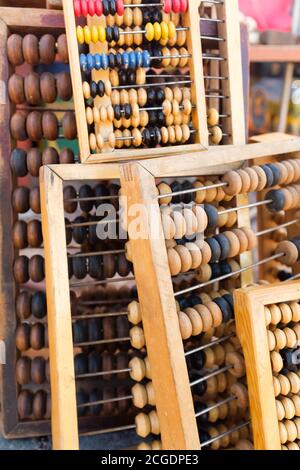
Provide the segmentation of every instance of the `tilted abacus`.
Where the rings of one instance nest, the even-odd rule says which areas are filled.
[[[245,134],[243,105],[243,89],[238,6],[236,0],[200,1],[143,2],[78,0],[64,0],[64,9],[77,123],[81,161],[96,162],[141,159],[173,153],[204,150],[209,145],[243,143]]]

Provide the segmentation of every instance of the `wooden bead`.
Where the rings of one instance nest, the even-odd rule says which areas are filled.
[[[31,210],[37,214],[40,214],[41,212],[40,196],[40,192],[39,187],[34,187],[36,188],[32,188],[29,195],[29,202]]]
[[[16,312],[19,319],[24,320],[28,319],[31,315],[31,294],[27,291],[23,291],[18,294],[18,295],[16,299]]]
[[[141,409],[145,407],[148,403],[147,391],[146,390],[145,386],[139,383],[138,383],[133,386],[131,390],[132,392],[133,398],[132,400],[135,407]]]
[[[292,394],[291,399],[295,408],[295,415],[292,417],[296,416],[299,417],[300,415],[300,397],[297,395],[293,395]]]
[[[239,174],[235,171],[231,171],[227,173],[222,177],[222,182],[228,183],[227,184],[227,186],[223,188],[225,193],[231,196],[236,196],[234,195],[240,194],[240,192],[242,188],[242,180]]]
[[[142,320],[142,319],[139,302],[133,301],[128,305],[128,318],[129,322],[135,325],[138,325]]]
[[[37,111],[34,111],[30,113],[29,114],[26,121],[26,130],[29,138],[33,141],[37,141],[41,140],[43,136],[42,121],[42,113]]]
[[[249,174],[250,180],[250,186],[248,191],[251,193],[257,191],[257,188],[259,184],[259,178],[257,172],[250,167],[244,169],[244,171]]]
[[[210,108],[208,111],[208,115],[207,119],[208,125],[213,127],[218,125],[219,123],[219,112],[214,108]]]
[[[274,348],[275,349],[278,351],[279,351],[285,348],[287,343],[287,339],[285,334],[284,334],[283,330],[279,329],[275,329],[277,330],[274,330],[274,335],[276,343],[276,344]]]
[[[258,182],[256,190],[258,192],[262,191],[267,185],[267,178],[266,174],[262,168],[260,166],[256,165],[251,168],[256,172],[258,178]]]
[[[285,444],[288,440],[288,433],[286,428],[283,422],[279,422],[279,428],[280,438],[281,444]]]
[[[57,52],[59,56],[60,61],[63,63],[68,64],[69,60],[68,55],[68,51],[66,34],[62,34],[58,37],[57,42]]]
[[[11,134],[13,139],[23,141],[27,139],[26,124],[26,115],[21,112],[15,112],[11,118],[10,125]]]
[[[286,324],[290,323],[292,320],[292,311],[289,305],[285,303],[281,303],[278,305],[281,311],[281,323]]]
[[[267,333],[269,349],[269,351],[274,351],[276,348],[276,339],[273,332],[269,330],[268,329]]]
[[[281,394],[285,396],[289,394],[291,389],[291,385],[288,379],[285,375],[280,374],[279,373],[278,378],[280,384]]]
[[[21,104],[25,102],[24,81],[23,77],[17,74],[13,74],[9,79],[8,84],[8,93],[10,98],[13,103],[17,104]]]
[[[16,365],[16,379],[18,384],[23,385],[27,384],[30,382],[31,361],[28,357],[20,357],[17,362]]]
[[[283,361],[279,353],[275,351],[271,352],[271,358],[272,368],[274,372],[279,373],[283,368]]]
[[[245,170],[241,169],[239,170],[237,170],[237,172],[240,176],[242,180],[242,183],[241,194],[247,194],[252,185],[250,176]]]
[[[54,103],[57,97],[56,82],[55,77],[50,73],[44,72],[46,73],[41,74],[40,79],[40,88],[42,100],[46,103]]]
[[[195,231],[195,232],[200,233],[204,232],[206,229],[208,225],[208,218],[204,208],[199,205],[195,205],[192,210],[196,217],[197,221],[197,228]]]
[[[248,239],[248,250],[253,250],[257,245],[257,239],[255,234],[252,229],[251,229],[247,227],[242,227],[240,230],[244,232]]]
[[[197,281],[199,281],[201,283],[205,283],[211,280],[212,278],[212,269],[210,265],[204,265],[204,264],[198,269],[197,276]]]
[[[294,349],[297,345],[298,343],[296,333],[290,328],[284,328],[283,331],[286,337],[286,343],[288,348]]]
[[[244,359],[242,355],[236,352],[231,352],[226,354],[226,365],[231,365],[234,367],[233,368],[229,370],[229,373],[235,377],[240,378],[244,376],[245,374],[245,366]]]
[[[214,302],[208,302],[204,305],[209,309],[213,319],[213,327],[216,328],[220,326],[222,324],[223,320],[222,312],[219,306]]]
[[[22,323],[17,327],[16,334],[16,346],[19,351],[25,351],[29,349],[30,347],[30,326],[26,323]]]
[[[130,360],[129,364],[129,368],[131,369],[129,373],[132,380],[137,381],[135,382],[140,382],[144,379],[146,372],[145,365],[144,361],[141,358],[135,357]]]
[[[135,419],[136,429],[137,435],[143,438],[147,437],[151,432],[151,425],[149,417],[145,414],[143,413],[139,413],[141,414],[136,415]]]
[[[282,241],[278,246],[276,250],[276,253],[284,253],[284,255],[283,256],[279,258],[280,262],[289,266],[291,266],[297,262],[298,258],[299,255],[298,250],[295,244],[289,241]]]
[[[31,327],[30,336],[30,341],[31,347],[35,350],[39,350],[45,347],[45,328],[43,324],[41,323],[36,323]]]
[[[134,326],[130,331],[130,338],[132,346],[137,349],[142,349],[145,345],[145,339],[143,329],[136,326]]]
[[[40,61],[39,50],[39,45],[38,38],[32,34],[28,34],[24,36],[22,44],[22,48],[23,54],[25,61],[26,62],[31,65],[38,65]]]
[[[24,61],[23,50],[22,46],[23,40],[21,36],[17,34],[13,34],[8,37],[7,44],[7,54],[9,62],[13,65],[16,66],[22,65]]]
[[[276,376],[273,376],[273,383],[274,393],[275,397],[278,397],[281,393],[281,388],[279,380]]]
[[[284,397],[281,400],[281,402],[284,408],[284,417],[287,419],[292,419],[295,415],[296,412],[295,407],[293,402],[290,398]]]
[[[181,245],[177,245],[175,248],[176,251],[179,255],[181,259],[181,272],[187,272],[191,269],[193,261],[192,262],[192,257],[189,251],[185,246]]]
[[[63,129],[64,135],[66,139],[71,140],[75,139],[77,135],[77,131],[75,115],[73,112],[66,112],[64,115],[62,122]]]
[[[178,314],[179,326],[181,334],[182,339],[185,340],[189,339],[192,335],[193,331],[193,326],[191,322],[191,321],[186,313],[179,311]]]
[[[201,318],[203,326],[203,332],[207,332],[213,327],[214,321],[213,317],[209,308],[205,305],[200,304],[195,306],[195,310],[197,311]]]
[[[278,421],[283,421],[285,417],[285,410],[283,405],[281,401],[280,400],[276,400],[275,403],[276,403],[277,417]]]
[[[186,222],[181,211],[175,210],[172,213],[172,217],[174,221],[176,229],[175,238],[176,239],[182,239],[186,233],[187,228],[186,226]]]
[[[73,90],[72,92],[72,87],[71,78],[69,73],[64,71],[59,73],[56,76],[56,80],[57,94],[60,99],[64,101],[68,101],[72,98]]]
[[[296,425],[293,421],[289,420],[285,420],[287,421],[284,421],[284,426],[286,427],[287,433],[287,440],[291,442],[293,442],[297,439],[297,435],[298,433]]]
[[[17,405],[17,409],[19,417],[22,420],[28,419],[30,418],[32,414],[33,396],[32,392],[28,390],[22,390],[18,396]]]
[[[53,36],[49,34],[44,34],[41,38],[39,42],[39,54],[41,63],[46,64],[51,64],[55,61],[56,51],[56,42],[54,36]]]
[[[209,139],[211,144],[216,145],[220,144],[221,140],[222,142],[223,134],[221,128],[217,127],[219,126],[215,126],[210,129],[210,135]]]
[[[297,374],[293,372],[289,372],[287,375],[287,377],[290,383],[291,388],[291,392],[294,394],[298,394],[300,390],[300,379]]]
[[[185,313],[189,318],[191,322],[192,326],[192,336],[197,336],[201,334],[203,330],[203,324],[202,319],[198,312],[194,309],[193,308],[189,308],[185,310]]]
[[[53,112],[47,111],[42,114],[42,126],[43,132],[45,139],[52,141],[56,140],[58,135],[58,123],[56,115]]]

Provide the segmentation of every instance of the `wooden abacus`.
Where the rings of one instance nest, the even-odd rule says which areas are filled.
[[[234,334],[234,324],[225,324],[232,318],[232,301],[230,289],[253,282],[252,271],[259,263],[252,264],[249,248],[254,248],[257,239],[249,227],[247,196],[240,194],[237,198],[237,207],[218,215],[214,206],[208,203],[205,211],[198,215],[197,223],[202,220],[203,230],[207,225],[209,216],[211,227],[215,234],[216,224],[227,225],[228,229],[224,239],[217,236],[205,252],[196,253],[191,263],[197,267],[200,287],[174,277],[183,267],[181,257],[183,255],[186,271],[191,268],[190,254],[186,260],[187,247],[178,248],[180,267],[173,271],[175,287],[172,286],[172,259],[167,257],[166,239],[130,240],[122,254],[133,260],[139,305],[134,315],[132,309],[129,320],[133,323],[131,334],[124,337],[128,342],[130,337],[135,348],[142,348],[142,353],[132,352],[139,357],[128,369],[134,368],[133,378],[137,381],[147,378],[154,384],[148,386],[150,395],[142,391],[144,397],[139,403],[156,405],[156,412],[148,415],[138,413],[137,424],[140,437],[144,437],[151,432],[161,434],[162,444],[155,441],[153,445],[169,449],[198,449],[201,441],[203,447],[211,445],[216,449],[220,444],[220,439],[216,438],[218,430],[209,428],[211,435],[203,434],[199,438],[185,358],[185,353],[197,348],[194,342],[198,335],[204,332],[200,346],[206,349],[210,361],[224,362],[224,346],[227,352],[235,352],[239,347],[237,341],[232,339]],[[52,166],[43,168],[41,193],[46,255],[47,286],[54,296],[48,299],[50,352],[52,358],[53,440],[55,448],[78,448],[77,406],[76,401],[73,350],[71,304],[69,296],[68,265],[64,213],[64,197],[73,197],[62,193],[64,184],[111,179],[122,180],[122,196],[128,195],[129,206],[137,201],[146,203],[147,212],[152,202],[156,208],[156,223],[165,229],[165,220],[161,221],[157,195],[161,191],[159,201],[163,202],[180,194],[184,196],[197,192],[204,193],[198,188],[204,187],[206,201],[221,200],[226,195],[219,192],[217,198],[216,189],[235,184],[229,191],[234,195],[241,192],[248,180],[241,171],[229,174],[228,170],[241,168],[241,161],[271,155],[275,148],[279,155],[289,150],[293,156],[299,151],[299,139],[281,140],[276,135],[272,145],[264,143],[235,147],[230,145],[230,163],[224,164],[225,157],[220,150],[213,148],[203,155],[203,168],[199,169],[197,156],[188,157],[182,162],[170,157],[145,161],[141,164],[115,165]],[[221,396],[212,404],[205,394],[205,386],[212,387],[216,398],[217,374],[202,378],[199,382],[191,376],[204,401],[197,412],[198,417],[207,415],[207,409],[212,405],[210,419],[214,420],[219,407],[222,411],[220,417],[229,414],[227,406],[233,399],[231,395],[224,398],[224,393],[233,384],[225,379],[232,364],[226,364],[224,374],[220,372],[224,388],[219,384]],[[217,272],[215,264],[211,266],[214,272],[203,269],[199,256],[206,257],[206,264],[212,260],[212,249],[218,247],[218,243],[222,245],[224,259],[241,253],[239,261],[235,259],[222,265],[223,272]],[[176,187],[171,184],[171,193],[167,185],[160,182],[157,190],[155,178],[186,178],[192,175],[211,176],[193,186]],[[231,445],[235,444],[249,433],[239,434],[238,413],[227,429],[219,428],[219,434],[225,433],[222,446],[226,444],[227,430],[234,430]],[[200,288],[202,292],[197,300],[200,313],[195,317],[193,309],[196,305],[185,304],[185,291],[190,292]],[[99,429],[98,433],[135,429],[133,415],[130,425]],[[252,190],[267,184],[267,179],[254,178],[253,169],[249,171],[257,186],[251,183]],[[105,253],[81,253],[80,258],[103,256]],[[61,360],[70,380],[67,387],[61,369]],[[225,282],[218,293],[212,291],[215,282]],[[225,360],[230,361],[238,358],[241,368],[243,361],[239,353]],[[217,325],[216,342],[210,331],[213,324]],[[216,179],[220,172],[228,174],[220,180]],[[210,350],[218,346],[218,357]],[[79,268],[86,274],[86,262]],[[234,218],[223,217],[234,212]],[[261,170],[256,168],[256,175],[261,174]],[[167,243],[171,240],[165,231]],[[248,416],[241,429],[248,423]],[[182,312],[178,316],[178,304]],[[237,224],[237,230],[230,229]],[[145,359],[145,345],[148,359]]]
[[[296,281],[266,286],[255,286],[234,291],[235,315],[238,335],[242,345],[245,359],[254,442],[255,450],[300,450],[300,419],[299,396],[300,386],[299,363],[299,349],[300,333],[299,329],[300,313],[300,284]]]
[[[81,161],[90,163],[142,159],[171,154],[183,154],[205,150],[211,144],[243,144],[245,137],[242,70],[238,5],[236,0],[205,1],[179,1],[153,2],[158,5],[153,10],[146,4],[117,1],[112,4],[85,0],[64,0],[64,9],[74,95]],[[153,76],[153,69],[146,73],[150,67],[163,68],[167,73]],[[78,43],[83,47],[84,52],[79,56]],[[84,16],[83,21],[76,26],[76,19]],[[188,70],[188,76],[182,75],[180,70]],[[82,72],[88,77],[82,78]]]

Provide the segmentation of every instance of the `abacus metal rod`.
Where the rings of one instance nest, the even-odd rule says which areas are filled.
[[[176,81],[160,83],[148,83],[141,85],[128,85],[112,87],[112,90],[117,89],[115,90],[122,89],[141,88],[158,87],[176,85],[184,85],[191,84],[194,82],[191,80],[184,80],[180,81]],[[157,76],[155,77],[159,77],[161,76]]]
[[[128,315],[128,311],[124,312],[113,312],[97,314],[86,315],[80,315],[72,316],[72,322],[79,321],[86,321],[86,320],[102,318],[113,317],[127,316]]]
[[[219,95],[205,95],[205,98],[210,99],[227,99],[231,98],[229,96]]]
[[[228,80],[228,77],[216,76],[204,76],[203,78],[206,80]]]
[[[144,30],[129,30],[131,31],[122,30],[121,32],[120,30],[120,35],[129,35],[140,34],[144,34],[148,31]],[[176,31],[188,31],[191,29],[188,27],[178,27],[177,26]]]
[[[293,276],[292,276],[288,279],[285,281],[283,282],[289,282],[297,279],[300,278],[300,273],[298,274],[297,274]]]
[[[185,354],[186,357],[189,356],[213,346],[220,344],[226,341],[232,337],[233,335],[234,337],[233,333],[229,335],[218,339],[194,349],[187,352]]]
[[[110,196],[104,196],[86,197],[81,197],[66,199],[64,199],[64,202],[86,202],[102,200],[119,199],[119,196],[117,195],[114,195]]]
[[[79,380],[84,379],[86,379],[100,377],[107,375],[121,374],[122,373],[130,372],[133,370],[130,368],[126,368],[124,369],[119,369],[115,370],[98,372],[94,373],[89,373],[76,375],[76,377],[75,378]]]
[[[181,291],[176,292],[174,295],[176,297],[183,295],[187,293],[192,292],[205,287],[225,280],[230,279],[230,278],[247,271],[251,269],[267,263],[271,261],[275,260],[285,255],[283,254],[285,253],[278,253],[268,258],[264,259],[244,268],[242,268],[236,271],[231,273],[209,281],[192,287],[186,289]]]
[[[162,194],[157,196],[157,199],[161,199],[183,195],[195,193],[212,189],[228,186],[228,183],[223,182],[221,183],[217,183],[213,185],[200,187],[198,188],[194,188],[186,190],[174,192],[166,194]]]
[[[130,396],[119,397],[103,400],[94,401],[92,402],[84,403],[77,405],[77,408],[83,408],[110,403],[118,402],[132,399],[133,397],[133,395],[128,395]]]
[[[226,58],[218,56],[209,55],[205,54],[202,55],[204,56],[202,56],[204,60],[211,60],[222,61],[226,61]],[[164,55],[163,58],[165,57]]]
[[[131,340],[131,338],[129,337],[125,337],[121,338],[117,338],[101,340],[91,341],[83,342],[74,344],[74,347],[85,347],[89,346],[107,344],[111,344],[121,342],[127,342]]]
[[[219,5],[224,4],[224,1],[222,0],[204,0],[204,3],[209,4],[217,4],[215,5],[221,4]]]
[[[69,228],[73,228],[86,227],[98,225],[104,225],[113,223],[117,223],[120,221],[116,219],[112,219],[114,220],[105,220],[93,221],[81,223],[74,223],[68,224],[64,227]]]
[[[272,200],[263,200],[265,201],[261,201],[254,203],[250,204],[232,208],[221,211],[217,213],[220,215],[222,215],[227,214],[241,210],[253,208],[272,203]]]
[[[190,78],[190,75],[188,74],[146,74],[146,78],[177,78],[175,77],[182,78]],[[166,83],[161,83],[161,85],[164,85]],[[143,86],[145,85],[140,85]]]
[[[220,19],[216,19],[203,17],[200,17],[200,21],[214,22],[217,23],[225,23],[225,21]]]
[[[213,443],[239,430],[249,425],[250,424],[250,420],[248,420],[248,421],[233,428],[213,438],[202,443],[201,442],[201,446],[202,448],[208,446]]]
[[[233,368],[233,365],[229,365],[219,369],[215,370],[215,371],[208,374],[190,383],[191,388],[192,387],[199,384],[204,382],[223,373],[224,373]]]
[[[105,429],[94,431],[79,433],[81,437],[82,436],[91,436],[102,435],[102,434],[118,432],[129,430],[136,429],[136,425],[134,424],[132,425],[122,426],[118,427]]]
[[[236,400],[236,398],[235,396],[231,396],[219,402],[214,404],[203,410],[195,414],[196,419],[197,418],[206,414],[222,406],[235,400]]]
[[[204,36],[200,36],[200,39],[205,40],[219,41],[218,42],[226,41],[226,39],[224,38],[209,36],[208,36],[202,35]]]
[[[124,254],[125,252],[126,251],[122,249],[118,250],[112,250],[104,251],[92,252],[82,253],[72,254],[68,254],[68,258],[81,258],[97,256],[113,254]]]
[[[257,237],[263,236],[270,233],[275,232],[278,230],[285,228],[286,228],[300,222],[300,218],[296,219],[294,219],[294,220],[280,225],[275,227],[258,232],[256,234]]]
[[[86,301],[82,301],[77,303],[78,306],[89,306],[106,305],[110,305],[118,303],[118,304],[121,303],[129,304],[133,299],[113,299],[109,300],[104,300]],[[127,278],[124,280],[126,281],[129,279]]]
[[[187,58],[191,58],[192,56],[192,54],[188,54],[190,53],[186,54],[178,54],[172,55],[154,56],[150,56],[149,60],[161,60],[168,59]]]
[[[107,279],[103,280],[94,282],[78,283],[70,283],[70,288],[78,288],[96,286],[101,285],[109,283],[115,283],[122,282],[135,281],[135,278],[133,277],[125,277],[127,278],[123,278]]]

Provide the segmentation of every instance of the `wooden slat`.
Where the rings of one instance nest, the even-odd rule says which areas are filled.
[[[276,62],[283,63],[294,63],[296,64],[300,62],[300,45],[250,45],[250,61],[256,63],[262,62],[265,63],[272,63]]]
[[[65,28],[64,17],[62,11],[41,9],[42,8],[25,8],[19,9],[8,7],[0,7],[0,17],[12,31],[16,30],[19,32],[23,31],[25,32],[29,31],[32,32],[38,28],[42,33],[43,30],[59,30]]]

